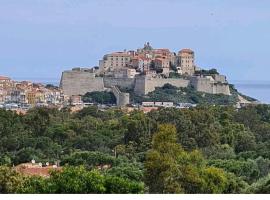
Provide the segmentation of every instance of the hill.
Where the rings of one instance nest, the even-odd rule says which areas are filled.
[[[240,93],[235,89],[233,85],[230,85],[230,87],[231,95],[217,94],[210,94],[196,91],[192,86],[189,86],[185,88],[180,87],[176,87],[169,84],[166,84],[162,87],[158,87],[154,90],[156,91],[151,92],[144,96],[140,96],[135,94],[131,91],[129,91],[131,94],[131,102],[134,103],[140,103],[144,101],[165,101],[174,102],[174,104],[183,103],[201,104],[206,105],[235,105],[239,100],[238,94],[239,95],[240,95],[245,99],[252,102],[252,101],[256,101],[256,99],[246,96]]]

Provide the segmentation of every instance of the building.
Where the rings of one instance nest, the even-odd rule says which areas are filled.
[[[56,171],[60,171],[63,169],[55,164],[54,165],[50,165],[49,163],[46,163],[43,167],[43,164],[41,163],[36,163],[32,161],[31,163],[24,163],[20,164],[15,167],[14,167],[17,172],[22,174],[26,176],[35,176],[48,177],[50,176],[50,172],[54,170]]]
[[[136,73],[137,74],[135,69],[125,68],[123,69],[115,70],[112,74],[113,77],[118,78],[135,78]],[[107,74],[106,72],[105,74]]]
[[[15,88],[17,89],[11,91],[11,100],[12,102],[21,103],[25,103],[26,101],[26,95],[24,90],[20,89]]]
[[[36,103],[36,92],[34,91],[29,91],[26,93],[27,103],[33,105]]]
[[[108,54],[103,57],[103,60],[100,60],[99,65],[100,74],[101,73],[103,73],[107,71],[112,71],[122,69],[129,66],[131,62],[131,54],[128,52],[117,52],[109,54]]]
[[[159,57],[155,59],[154,62],[155,69],[160,73],[167,75],[169,75],[170,66],[170,62],[167,58],[163,57]]]
[[[82,69],[67,71],[63,72],[60,85],[63,90],[64,95],[70,96],[75,95],[83,95],[88,92],[99,91],[103,91],[114,86],[119,88],[121,90],[133,90],[135,94],[141,95],[145,95],[155,90],[156,87],[161,87],[166,84],[170,84],[177,87],[187,87],[191,85],[198,91],[213,94],[221,94],[230,95],[229,87],[225,77],[221,76],[207,77],[206,76],[198,77],[195,74],[195,69],[198,70],[199,68],[195,66],[195,53],[190,49],[182,49],[177,54],[165,48],[154,49],[149,43],[146,43],[143,48],[135,50],[111,53],[104,56],[100,63],[99,71],[97,73]],[[173,76],[168,76],[174,71],[184,76],[185,77]],[[171,106],[169,103],[165,106]]]
[[[143,73],[150,70],[150,66],[152,61],[152,59],[145,57],[141,56],[137,56],[131,59],[131,67],[142,73]]]
[[[12,86],[12,82],[10,78],[9,77],[1,76],[0,77],[0,88],[12,87],[10,86]]]
[[[195,66],[194,62],[195,60],[194,52],[192,50],[188,49],[183,49],[178,52],[177,61],[177,73],[185,75],[189,75],[190,76],[194,74],[195,72]]]
[[[72,95],[70,98],[70,104],[75,106],[78,105],[82,105],[83,104],[82,99],[80,95]]]

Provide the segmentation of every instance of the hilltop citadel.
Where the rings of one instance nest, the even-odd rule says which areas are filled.
[[[197,91],[212,94],[218,94],[231,95],[229,85],[224,75],[220,75],[216,72],[212,73],[201,73],[204,71],[195,65],[195,53],[190,49],[183,49],[176,53],[164,48],[159,49],[155,49],[148,43],[146,43],[143,48],[129,51],[115,52],[104,55],[102,60],[99,61],[99,66],[92,68],[74,68],[68,71],[63,71],[61,79],[60,86],[63,90],[64,94],[69,96],[78,95],[83,95],[88,92],[97,91],[112,91],[116,97],[118,106],[123,106],[129,104],[129,93],[120,92],[127,89],[134,91],[135,94],[140,95],[146,95],[150,92],[154,91],[156,87],[161,87],[167,83],[177,87],[186,87],[191,86]]]
[[[69,107],[74,111],[80,110],[85,106],[96,104],[100,106],[110,107],[115,105],[128,108],[137,107],[153,109],[160,107],[178,107],[183,108],[205,103],[221,105],[235,105],[238,107],[247,104],[259,103],[254,99],[246,96],[239,93],[234,87],[229,85],[224,75],[220,75],[215,69],[205,70],[198,67],[195,63],[195,53],[189,49],[182,49],[178,53],[172,52],[168,49],[153,49],[148,42],[141,49],[111,53],[104,55],[99,62],[99,66],[90,68],[75,68],[63,72],[60,83],[60,87],[27,81],[17,81],[5,76],[0,76],[0,108],[14,110],[20,113],[24,113],[29,109],[36,106],[55,107],[60,108]],[[105,95],[109,96],[109,101],[104,102]],[[94,94],[99,95],[99,101],[95,100]]]

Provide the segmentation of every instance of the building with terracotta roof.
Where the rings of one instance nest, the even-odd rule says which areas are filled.
[[[178,52],[177,69],[177,71],[179,74],[192,75],[195,73],[195,62],[194,64],[195,59],[194,52],[190,49],[183,49]]]
[[[11,80],[9,77],[1,76],[0,77],[0,82],[9,81]]]
[[[11,87],[13,82],[12,81],[9,77],[1,76],[0,77],[0,88],[4,88]]]
[[[101,59],[99,62],[99,69],[101,73],[103,73],[107,71],[113,71],[118,69],[122,69],[129,66],[131,61],[131,57],[132,57],[131,53],[127,52],[113,52],[115,53],[111,53],[104,56],[102,61]]]
[[[17,165],[15,168],[16,171],[26,176],[37,176],[48,177],[50,176],[50,172],[54,170],[61,171],[62,169],[62,168],[55,165],[42,166],[42,165],[40,162],[39,164],[33,163],[22,163],[24,164]]]
[[[170,61],[166,58],[162,57],[162,58],[159,57],[154,60],[155,69],[159,71],[163,74],[165,75],[169,75],[170,65]]]

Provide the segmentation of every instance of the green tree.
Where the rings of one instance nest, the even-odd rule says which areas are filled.
[[[146,175],[146,182],[149,187],[149,192],[152,193],[222,193],[227,190],[228,180],[226,174],[223,170],[212,167],[206,167],[204,159],[199,151],[185,152],[177,142],[176,133],[176,128],[172,125],[165,124],[159,126],[157,133],[155,133],[153,137],[152,148],[147,154],[145,165]]]
[[[152,142],[152,149],[147,153],[145,165],[146,171],[145,177],[146,183],[149,187],[149,193],[180,193],[185,192],[177,180],[181,173],[178,168],[177,158],[182,152],[182,148],[175,142],[177,141],[176,134],[176,128],[172,125],[167,124],[158,126],[158,131],[154,134]]]
[[[245,193],[262,194],[270,194],[270,174],[268,174],[268,175],[260,179],[254,183],[246,189]]]
[[[103,104],[114,104],[116,103],[116,99],[113,93],[111,92],[97,91],[93,91],[95,92],[87,92],[82,98],[83,101],[86,102],[96,103]]]
[[[0,166],[0,192],[1,194],[14,193],[20,185],[22,183],[23,177],[20,175],[14,170],[8,167],[4,166]]]

